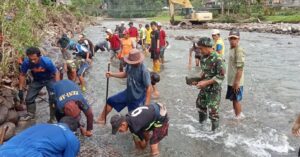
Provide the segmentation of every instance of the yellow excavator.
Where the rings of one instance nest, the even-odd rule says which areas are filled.
[[[170,21],[172,25],[186,25],[199,24],[207,22],[212,20],[212,13],[210,12],[205,11],[197,12],[193,10],[193,7],[190,1],[191,0],[168,0],[169,2],[169,7],[170,17],[171,17]],[[175,21],[175,17],[174,19],[175,13],[175,5],[177,4],[183,6],[183,10],[185,11],[185,16],[183,20],[181,21]]]

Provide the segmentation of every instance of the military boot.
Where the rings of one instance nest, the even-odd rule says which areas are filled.
[[[199,114],[199,122],[202,124],[207,118],[207,114],[202,112],[198,112]]]

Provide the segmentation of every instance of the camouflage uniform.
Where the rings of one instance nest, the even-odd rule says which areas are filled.
[[[212,79],[216,81],[216,83],[210,85],[200,90],[198,97],[196,101],[196,106],[198,109],[200,122],[203,122],[207,117],[207,109],[209,109],[209,117],[213,123],[216,122],[218,126],[219,115],[218,115],[221,96],[221,84],[225,77],[225,68],[223,60],[218,56],[216,52],[212,52],[209,56],[203,56],[200,61],[201,61],[201,66],[202,72],[204,75],[204,80],[210,80]]]

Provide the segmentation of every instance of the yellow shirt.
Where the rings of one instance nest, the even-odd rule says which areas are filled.
[[[224,55],[225,46],[224,42],[222,38],[220,38],[214,43],[213,47],[215,51],[220,51],[222,52],[218,55],[221,57],[225,56]],[[220,45],[221,47],[221,50],[218,50],[220,47],[217,46]]]
[[[145,43],[147,44],[151,44],[151,34],[152,30],[151,29],[147,30],[146,28],[146,39]]]

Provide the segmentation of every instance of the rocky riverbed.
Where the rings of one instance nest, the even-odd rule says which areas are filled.
[[[300,36],[300,24],[279,23],[275,24],[267,23],[207,23],[202,25],[197,25],[187,26],[189,25],[183,26],[175,26],[167,25],[166,28],[170,30],[185,29],[221,29],[225,30],[238,29],[241,31],[248,32],[270,33],[279,34],[287,34]]]

